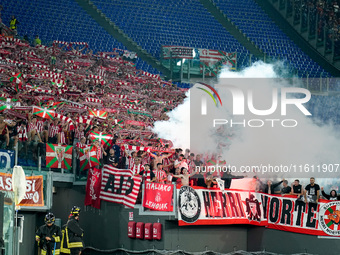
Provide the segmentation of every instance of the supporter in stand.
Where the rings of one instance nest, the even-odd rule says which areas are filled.
[[[133,165],[130,169],[131,171],[132,169],[132,174],[134,175],[138,175],[140,172],[144,170],[144,167],[141,162],[141,160],[142,162],[141,157],[136,157]]]
[[[184,157],[187,159],[189,158],[190,153],[190,149],[185,149]]]
[[[144,170],[143,168],[142,171],[139,172],[139,175],[143,177],[142,178],[143,182],[148,181],[149,181],[149,182],[155,178],[155,174],[150,170],[150,166],[149,164],[145,164],[144,166]]]
[[[205,180],[205,183],[207,188],[211,188],[215,186],[217,184],[216,179],[211,172],[207,172]]]
[[[80,149],[83,149],[87,147],[86,142],[86,138],[84,137],[82,137],[79,142],[78,141],[75,147],[76,153],[76,176],[80,176],[80,178],[85,177],[85,171],[80,172],[80,158],[81,156]]]
[[[119,145],[117,145],[117,140],[115,139],[113,139],[112,146],[113,151],[114,149],[116,159],[120,160],[119,159],[120,157],[120,153],[121,149]]]
[[[202,172],[202,168],[198,168],[196,169],[195,167],[195,173],[191,178],[193,187],[194,186],[207,187],[206,185],[204,176]]]
[[[154,167],[155,169],[158,163],[164,164],[162,163],[164,163],[163,160],[170,157],[171,156],[173,155],[171,154],[162,155],[162,153],[160,152],[156,152],[156,156],[154,153],[149,152],[149,155],[154,158]]]
[[[319,185],[315,183],[315,179],[316,178],[312,177],[310,179],[310,184],[309,184],[305,187],[304,196],[304,202],[313,203],[318,203],[318,201],[320,197],[320,187]]]
[[[179,178],[172,176],[172,180],[171,178],[172,183],[175,183],[177,185],[181,185],[181,178]],[[181,170],[178,168],[176,168],[175,173],[175,175],[178,175],[182,174]]]
[[[0,138],[1,148],[3,148],[8,147],[9,143],[9,133],[7,125],[4,121],[4,116],[1,115],[0,118]]]
[[[196,167],[197,166],[202,167],[204,165],[202,159],[201,161],[201,156],[202,155],[198,154],[197,153],[196,158],[194,161]]]
[[[178,175],[173,175],[173,177],[180,178],[181,180],[182,187],[183,186],[189,186],[189,178],[196,174],[196,172],[194,172],[190,174],[188,173],[188,169],[187,169],[183,167],[181,169],[182,174]]]
[[[232,179],[241,179],[245,177],[246,176],[235,176],[231,174],[231,171],[228,167],[227,171],[224,171],[222,176],[221,179],[225,181],[224,182],[225,189],[229,189],[231,185]]]
[[[153,171],[153,172],[155,176],[152,181],[157,183],[161,183],[163,184],[165,183],[167,179],[167,175],[163,169],[162,168],[162,164],[160,163],[157,164],[157,169]]]
[[[194,162],[195,153],[194,155],[194,153],[190,153],[190,154],[187,159],[188,171],[190,173],[196,172],[195,171],[195,166],[196,166]]]
[[[188,169],[188,165],[186,159],[185,159],[183,154],[180,154],[178,159],[176,159],[176,161],[174,163],[174,167],[177,168],[182,169],[183,166],[185,168]]]
[[[291,193],[292,188],[289,186],[288,185],[288,181],[286,180],[284,180],[282,184],[283,186],[280,193],[283,195],[287,195]]]
[[[329,195],[324,192],[324,188],[322,187],[321,186],[321,191],[322,195],[325,199],[332,200],[340,200],[340,195],[337,195],[337,194],[336,190],[331,190],[331,191]]]
[[[284,183],[282,182],[286,180],[284,179],[280,180],[282,181],[273,184],[271,180],[268,180],[266,185],[264,185],[264,189],[263,192],[269,194],[274,194],[278,192],[275,192],[275,188],[279,186],[282,183]]]
[[[48,127],[48,143],[50,143],[55,144],[60,143],[61,125],[60,127],[59,120],[57,119],[52,120],[54,121],[50,120]]]

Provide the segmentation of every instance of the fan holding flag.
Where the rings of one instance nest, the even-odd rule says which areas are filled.
[[[23,74],[20,72],[13,75],[13,76],[9,78],[9,80],[14,86],[16,92],[18,92],[22,89],[23,83],[21,79],[21,78]]]
[[[2,143],[6,142],[6,146],[10,145],[9,144],[9,133],[6,123],[4,121],[4,116],[0,115],[0,146],[3,147]]]

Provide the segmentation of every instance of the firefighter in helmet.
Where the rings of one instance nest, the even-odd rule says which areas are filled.
[[[45,220],[45,224],[38,228],[37,232],[36,233],[36,240],[41,251],[41,255],[59,255],[60,253],[60,243],[62,234],[61,231],[60,227],[55,225],[55,217],[53,213],[49,212],[45,217],[44,222]]]
[[[81,254],[81,252],[84,246],[83,243],[83,232],[84,232],[82,228],[80,228],[79,222],[79,218],[80,208],[76,206],[74,206],[71,210],[68,222],[67,223],[64,227],[63,232],[63,236],[62,249],[65,254],[77,255]]]

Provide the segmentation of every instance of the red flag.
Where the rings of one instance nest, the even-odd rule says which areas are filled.
[[[158,211],[173,211],[172,196],[173,198],[173,185],[171,184],[166,184],[156,183],[146,182],[145,185],[145,189],[143,203],[143,207]]]
[[[88,174],[87,184],[86,187],[85,206],[89,205],[95,208],[100,209],[100,200],[99,195],[100,197],[101,181],[101,169],[94,168],[90,168]]]

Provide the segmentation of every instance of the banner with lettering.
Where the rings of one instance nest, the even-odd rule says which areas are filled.
[[[93,167],[89,169],[86,187],[86,192],[84,205],[87,206],[91,206],[95,208],[100,209],[100,200],[99,195],[100,197],[101,179],[101,169],[95,168],[97,167]]]
[[[146,182],[145,185],[143,204],[144,207],[154,210],[159,211],[173,211],[173,206],[172,202],[173,194],[173,185],[171,184],[164,184],[158,183]]]
[[[177,58],[193,59],[194,55],[193,56],[194,48],[190,47],[180,46],[162,46],[163,53],[163,57],[164,59]]]
[[[37,206],[44,206],[43,189],[43,177],[44,176],[41,175],[37,176],[26,176],[26,193],[24,198],[19,205],[22,206],[30,206],[28,207]],[[0,191],[8,191],[8,192],[12,191],[12,174],[2,173],[0,173]]]
[[[141,176],[134,176],[130,169],[119,169],[114,167],[110,165],[104,165],[102,172],[102,177],[100,195],[100,199],[111,202],[115,203],[119,203],[129,207],[133,208],[136,202],[140,187],[141,183]]]
[[[261,226],[265,226],[269,228],[299,233],[306,234],[324,236],[340,236],[340,201],[319,200],[319,204],[313,203],[306,203],[300,200],[295,196],[268,195],[268,194],[239,190],[226,190],[223,192],[218,189],[207,189],[193,188],[188,186],[184,186],[177,190],[178,208],[178,218],[180,226],[189,225],[214,225],[237,224],[247,224]]]
[[[13,168],[14,167],[15,159],[15,151],[13,150],[8,150],[0,149],[0,168],[3,169]]]

